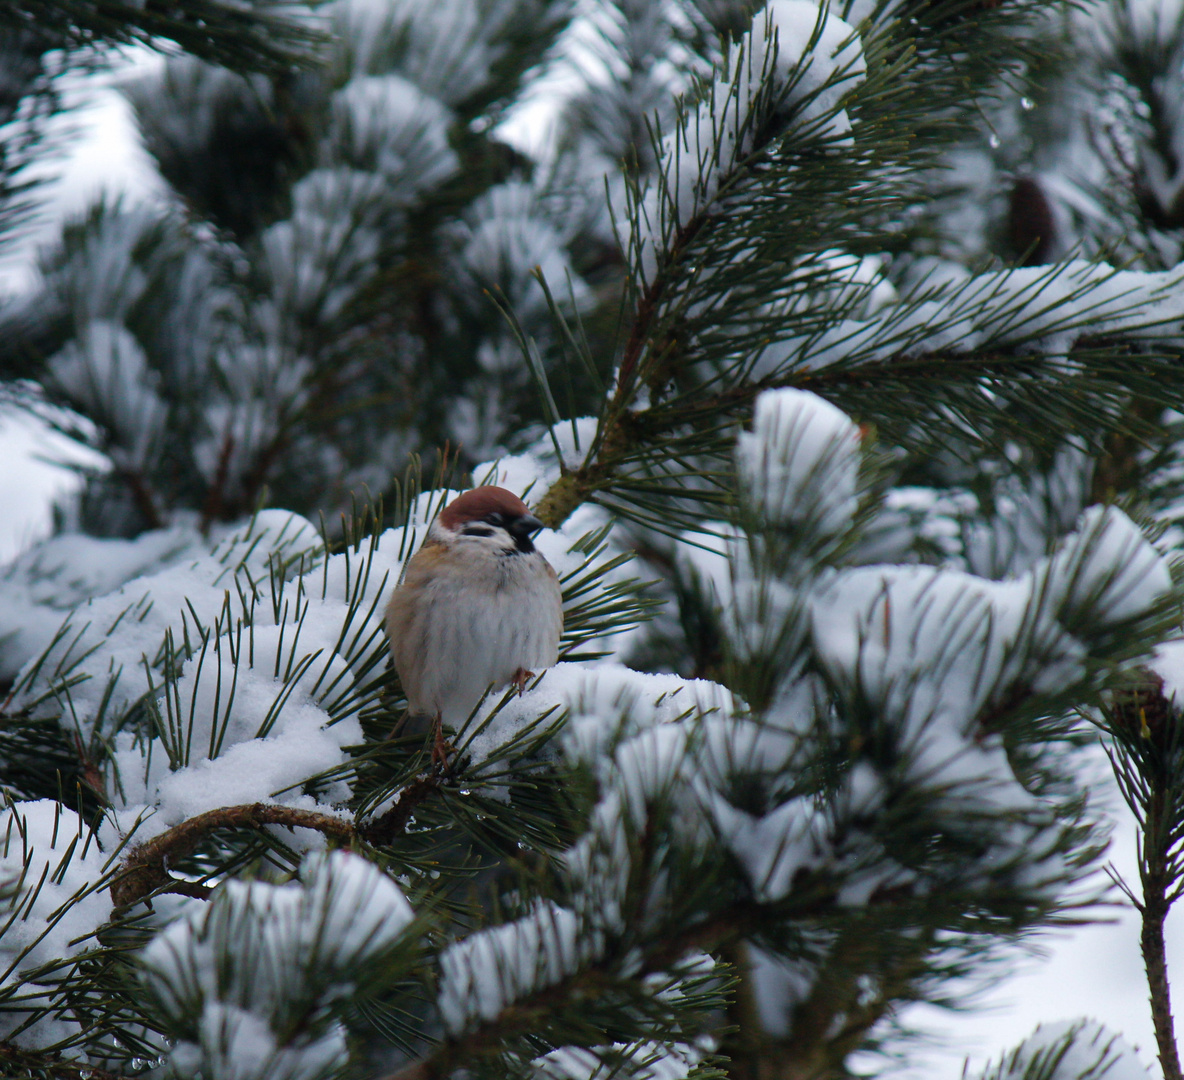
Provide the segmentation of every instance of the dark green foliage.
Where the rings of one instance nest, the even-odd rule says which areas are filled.
[[[1118,510],[1080,517],[1094,501],[1120,503],[1165,546],[1179,514],[1180,282],[1061,260],[1076,245],[1158,270],[1176,262],[1174,202],[1148,187],[1156,159],[1174,176],[1175,105],[1162,80],[1179,47],[1142,41],[1124,6],[1112,4],[1114,50],[1085,64],[1071,4],[966,0],[836,3],[860,36],[848,54],[821,13],[765,53],[745,3],[604,0],[546,154],[508,145],[502,128],[564,46],[577,9],[568,2],[327,4],[322,66],[296,71],[263,21],[211,66],[224,22],[193,44],[186,8],[172,38],[192,52],[128,93],[172,200],[167,208],[98,205],[44,257],[44,287],[0,313],[0,372],[82,417],[74,432],[108,456],[111,470],[87,477],[73,520],[91,535],[138,537],[169,527],[193,533],[152,580],[78,610],[16,683],[0,744],[12,800],[58,799],[125,839],[98,883],[116,905],[91,950],[33,971],[33,1020],[80,1019],[55,1049],[106,1068],[167,1052],[177,1072],[217,1073],[200,1008],[227,1003],[206,986],[182,1009],[170,995],[184,964],[131,959],[167,922],[180,959],[209,945],[222,990],[267,978],[230,916],[260,897],[308,897],[324,868],[364,858],[407,896],[417,916],[395,947],[326,990],[314,968],[239,1007],[286,1053],[341,1036],[341,1054],[309,1075],[548,1076],[645,1077],[648,1060],[688,1075],[838,1080],[859,1052],[901,1053],[909,1003],[959,1004],[1036,931],[1093,916],[1106,831],[1075,770],[1103,714],[1121,788],[1145,827],[1140,905],[1171,906],[1182,870],[1176,710],[1154,677],[1131,675],[1177,624],[1181,598],[1166,565]],[[495,458],[566,544],[564,664],[519,695],[498,688],[444,744],[409,720],[381,631],[381,607],[448,486],[497,478]],[[1111,146],[1070,214],[1042,168],[1086,129],[1075,112],[1108,71],[1147,109],[1130,133],[1143,186],[1104,185]],[[129,825],[133,813],[177,813],[195,777],[242,780],[227,764],[242,750],[291,755],[294,710],[322,715],[327,759],[233,805]],[[996,1079],[1060,1080],[1073,1038],[1011,1055]],[[231,540],[228,524],[275,505],[330,522],[319,538],[277,540],[274,515]],[[824,451],[754,415],[758,400],[841,427]],[[152,638],[130,664],[119,650],[128,629]],[[420,491],[418,461],[439,468],[433,496]]]
[[[8,35],[34,32],[52,35],[53,48],[78,49],[97,45],[138,43],[155,44],[165,38],[195,56],[241,70],[287,70],[296,65],[313,63],[316,46],[324,42],[324,35],[310,23],[306,12],[285,1],[268,0],[245,7],[214,0],[184,0],[176,4],[163,4],[150,0],[146,4],[126,3],[121,0],[25,0],[5,6],[0,16],[0,29]]]

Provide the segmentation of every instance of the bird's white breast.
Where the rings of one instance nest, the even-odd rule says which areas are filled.
[[[553,571],[539,552],[508,555],[467,551],[460,555],[445,554],[421,586],[415,604],[404,608],[410,624],[400,629],[401,642],[395,647],[396,662],[412,712],[433,715],[438,711],[446,725],[456,728],[463,723],[488,687],[506,685],[519,669],[539,671],[556,663],[562,626],[561,593]]]

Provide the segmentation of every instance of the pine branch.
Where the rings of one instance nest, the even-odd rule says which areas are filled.
[[[273,11],[296,10],[296,6],[275,2],[241,5],[215,0],[180,0],[172,3],[150,0],[146,4],[117,0],[23,0],[0,13],[0,26],[12,32],[31,27],[58,27],[62,44],[75,48],[104,43],[140,43],[158,49],[162,38],[209,62],[240,71],[288,72],[294,67],[312,67],[316,60],[315,48],[327,40],[323,33],[304,22]]]
[[[655,191],[629,193],[628,224],[634,283],[614,391],[601,412],[597,434],[585,463],[561,475],[535,509],[547,525],[558,525],[584,501],[601,496],[628,517],[629,488],[648,480],[648,495],[693,498],[704,460],[719,454],[721,429],[740,422],[753,399],[767,388],[792,387],[817,391],[907,448],[925,439],[962,438],[972,426],[997,445],[1017,436],[1102,438],[1097,414],[1122,406],[1134,380],[1169,407],[1182,396],[1176,366],[1111,342],[1078,343],[1072,358],[1084,407],[1066,407],[1065,395],[1047,392],[1063,375],[1027,349],[1057,332],[1079,336],[1107,318],[1157,324],[1150,296],[1107,296],[1104,271],[1087,273],[1068,262],[1026,277],[1005,270],[983,275],[950,289],[922,286],[872,318],[857,313],[868,292],[845,284],[853,299],[815,306],[810,297],[845,287],[817,251],[837,244],[880,251],[886,242],[878,221],[909,197],[902,171],[921,163],[907,143],[889,146],[902,106],[893,93],[903,75],[929,79],[928,61],[909,62],[902,56],[870,67],[866,81],[847,90],[840,104],[860,119],[857,153],[842,155],[809,123],[783,130],[778,93],[752,99],[750,120],[757,143],[747,155],[726,160],[718,122],[687,120],[688,143],[713,138],[719,144],[700,158],[696,183],[710,189],[683,219],[679,192],[695,175],[694,150],[666,151]],[[982,339],[975,351],[934,350],[942,332],[970,325]],[[866,217],[850,236],[852,209],[841,223],[828,208],[858,189]],[[717,112],[723,99],[743,114],[750,104],[720,81],[709,99]],[[892,30],[864,40],[867,55],[899,44]],[[1006,18],[1021,21],[1036,10],[1019,5]],[[935,299],[946,307],[940,327],[931,322]],[[664,475],[652,478],[654,457],[664,462]],[[647,271],[646,249],[652,245],[654,267]],[[929,44],[956,30],[951,22]]]
[[[354,825],[330,815],[288,807],[257,803],[213,810],[184,821],[153,840],[133,848],[124,861],[111,886],[112,897],[118,907],[126,907],[158,891],[177,891],[178,882],[168,873],[167,864],[193,853],[208,834],[219,828],[261,828],[266,825],[313,829],[338,842],[349,842],[355,835]]]
[[[1121,791],[1140,826],[1139,859],[1141,898],[1123,886],[1141,918],[1141,943],[1159,1059],[1166,1080],[1181,1080],[1181,1067],[1174,1028],[1164,931],[1167,916],[1180,891],[1182,873],[1181,846],[1184,841],[1184,803],[1180,789],[1181,771],[1184,766],[1184,748],[1179,719],[1163,692],[1162,679],[1148,672],[1149,681],[1117,699],[1108,719],[1116,750],[1110,757]]]
[[[771,906],[744,899],[675,932],[655,935],[645,943],[628,949],[629,980],[638,980],[669,969],[692,952],[715,953],[768,927],[824,917],[840,905],[834,884],[813,874],[802,874],[785,900]],[[496,1016],[455,1039],[440,1044],[432,1053],[379,1080],[439,1080],[473,1059],[499,1053],[509,1039],[538,1030],[540,1021],[581,1000],[603,995],[618,978],[614,968],[622,958],[612,955],[509,1005]],[[900,978],[889,986],[847,1027],[843,1053],[848,1053],[863,1033],[893,1005],[892,989],[915,976],[924,965],[912,954],[901,966]],[[878,888],[867,901],[867,911],[892,909],[911,899],[906,889]]]
[[[511,1005],[495,1017],[462,1036],[442,1044],[429,1055],[379,1080],[439,1080],[469,1059],[499,1052],[508,1038],[531,1032],[540,1019],[587,995],[597,996],[611,982],[610,961],[588,967]],[[762,912],[757,904],[734,906],[679,933],[653,942],[645,955],[637,957],[632,977],[637,978],[667,969],[691,951],[713,951],[728,942],[742,937],[759,923]],[[833,901],[833,895],[818,906]]]
[[[810,390],[854,414],[876,421],[885,432],[906,442],[919,417],[916,412],[898,421],[884,414],[885,401],[900,400],[915,406],[927,396],[924,415],[931,428],[948,429],[950,416],[938,416],[935,406],[942,402],[960,405],[985,401],[984,388],[989,388],[997,400],[1019,404],[1015,418],[998,408],[992,418],[1000,433],[982,430],[984,439],[1002,443],[1003,435],[1051,438],[1073,420],[1063,408],[1059,423],[1049,414],[1047,426],[1031,424],[1027,411],[1045,414],[1043,396],[1047,394],[1050,407],[1065,400],[1054,382],[1045,379],[1047,360],[1038,353],[989,349],[976,352],[911,354],[903,352],[873,365],[838,365],[818,370],[798,369],[724,387],[715,392],[694,394],[635,410],[632,406],[644,384],[635,383],[629,393],[622,378],[606,412],[596,457],[561,476],[541,498],[534,512],[550,527],[557,527],[581,505],[601,492],[611,492],[627,478],[629,467],[648,451],[658,451],[689,431],[704,431],[722,423],[738,423],[763,391],[784,388]],[[1146,356],[1120,360],[1117,342],[1085,342],[1076,354],[1088,364],[1093,355],[1106,356],[1106,366],[1079,373],[1080,390],[1119,397],[1137,382],[1142,395],[1162,408],[1178,398],[1174,382],[1163,378],[1170,360]],[[1093,432],[1082,429],[1081,436],[1101,442],[1112,429],[1137,438],[1150,429],[1146,420],[1128,410],[1113,428],[1100,425],[1095,411]]]
[[[1166,1080],[1180,1080],[1182,1074],[1175,1036],[1166,958],[1164,926],[1171,904],[1166,895],[1169,880],[1165,872],[1162,859],[1149,860],[1147,871],[1142,874],[1143,888],[1143,901],[1137,905],[1141,916],[1140,942],[1148,983],[1152,1015],[1158,1050],[1158,1057]]]
[[[908,999],[910,988],[932,971],[931,959],[936,933],[932,926],[925,927],[915,936],[902,941],[898,935],[871,932],[856,922],[845,928],[829,952],[807,999],[796,1008],[791,1038],[783,1049],[762,1055],[760,1076],[788,1080],[815,1080],[841,1074],[843,1062],[862,1045],[871,1029],[900,1002]],[[875,987],[875,993],[866,994],[868,983]],[[883,952],[896,952],[884,961]]]
[[[190,818],[150,841],[133,848],[125,858],[111,885],[112,896],[117,907],[126,907],[159,892],[174,893],[208,900],[212,889],[207,886],[174,878],[168,871],[168,865],[193,853],[208,835],[218,829],[233,828],[259,829],[269,825],[311,829],[342,845],[359,841],[374,847],[387,846],[403,833],[414,811],[441,787],[445,776],[439,771],[419,776],[403,789],[391,809],[378,818],[361,824],[355,824],[331,815],[284,806],[259,803],[219,808]]]
[[[414,811],[441,786],[442,776],[438,771],[419,776],[403,789],[391,809],[378,818],[358,827],[356,831],[359,837],[371,846],[388,846],[404,832]]]

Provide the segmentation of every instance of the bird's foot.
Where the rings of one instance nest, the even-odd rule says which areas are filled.
[[[520,667],[516,671],[511,679],[511,683],[517,691],[520,697],[524,693],[527,682],[531,679],[535,677],[533,672]]]
[[[444,738],[442,724],[442,717],[437,713],[434,724],[434,731],[431,758],[434,767],[446,772],[450,769],[449,756],[453,748]]]

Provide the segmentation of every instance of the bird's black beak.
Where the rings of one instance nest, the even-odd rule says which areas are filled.
[[[513,525],[513,532],[517,534],[527,535],[528,536],[537,532],[545,527],[543,523],[536,517],[532,514],[527,513],[518,518]]]

